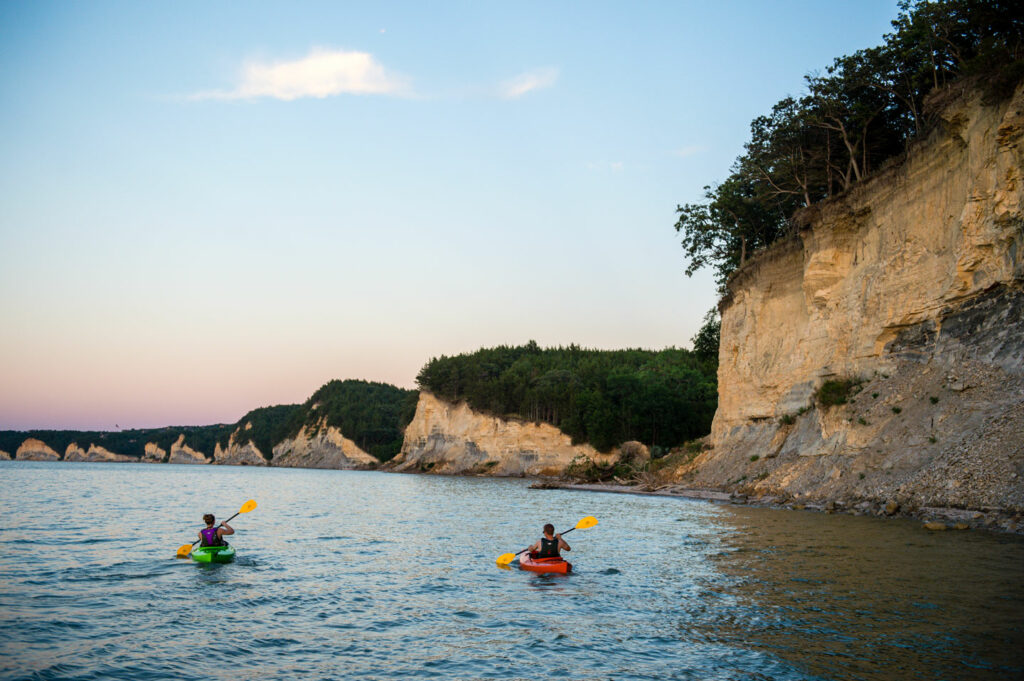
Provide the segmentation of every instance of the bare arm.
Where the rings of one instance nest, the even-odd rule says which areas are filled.
[[[558,539],[558,543],[560,550],[571,551],[571,547],[567,543],[562,537],[561,534],[557,534],[556,537]]]
[[[223,536],[230,535],[234,534],[234,530],[226,523],[222,523],[218,531],[218,536]]]

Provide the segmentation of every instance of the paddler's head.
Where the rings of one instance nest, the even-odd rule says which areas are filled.
[[[553,525],[549,523],[544,525],[543,530],[544,535],[548,537],[553,537],[554,529]]]
[[[213,514],[205,514],[203,517],[204,522],[209,526],[213,525],[215,521],[215,518]]]

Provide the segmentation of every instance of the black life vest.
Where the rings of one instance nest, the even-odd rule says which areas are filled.
[[[550,540],[543,536],[540,540],[541,545],[540,550],[537,555],[538,558],[558,557],[560,555],[559,550],[559,540],[556,538]]]

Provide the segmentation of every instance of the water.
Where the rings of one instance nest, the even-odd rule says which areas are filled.
[[[1004,679],[1024,677],[1024,539],[977,532],[926,533],[914,522],[725,506],[679,499],[526,489],[526,481],[287,469],[5,462],[0,465],[0,675],[7,679],[321,678],[326,679],[750,679]],[[600,519],[599,527],[569,534],[576,574],[554,577],[497,568],[495,558],[535,540],[544,521],[566,528],[588,514]],[[260,507],[233,520],[238,559],[231,565],[203,566],[172,558],[177,547],[194,539],[204,511],[227,517],[252,497]]]

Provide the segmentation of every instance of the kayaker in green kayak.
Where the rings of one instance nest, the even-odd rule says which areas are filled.
[[[561,556],[559,550],[571,551],[571,547],[565,541],[560,534],[554,534],[554,526],[550,523],[543,526],[543,537],[527,550],[534,558],[548,558]]]
[[[207,526],[206,528],[199,531],[199,537],[201,542],[201,546],[218,546],[226,544],[222,537],[234,534],[234,530],[225,522],[218,527],[214,527],[215,519],[214,514],[204,514],[203,519]]]

